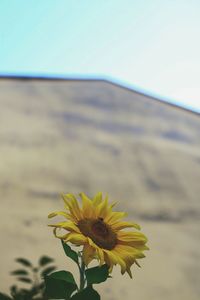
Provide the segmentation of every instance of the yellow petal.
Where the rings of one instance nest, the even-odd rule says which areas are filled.
[[[132,275],[131,271],[129,267],[128,266],[126,270],[131,279],[133,278]]]
[[[120,245],[118,244],[115,249],[115,250],[118,254],[119,255],[120,255],[125,261],[127,257],[127,259],[135,260],[137,258],[141,258],[145,257],[141,250],[137,249],[136,248],[124,245]]]
[[[66,212],[60,211],[58,212],[54,212],[49,214],[48,217],[48,218],[52,218],[56,216],[60,216],[59,215],[66,217],[64,218],[68,218],[68,214]]]
[[[133,256],[139,252],[141,252],[141,251],[135,248],[128,245],[125,245],[117,244],[115,248],[116,252],[125,256],[127,254],[131,254],[129,255]]]
[[[117,231],[125,228],[132,227],[136,228],[136,229],[140,230],[140,226],[138,224],[130,222],[125,222],[126,221],[122,222],[117,222],[112,225],[111,226],[113,230],[117,230]]]
[[[131,269],[130,269],[133,264],[134,264],[135,260],[136,259],[131,260],[130,258],[129,260],[127,259],[125,260],[126,264],[126,271],[130,277],[131,278],[132,278],[132,274]]]
[[[84,235],[76,233],[69,233],[68,237],[64,240],[69,241],[74,244],[79,246],[81,245],[85,245],[83,244],[87,243],[87,239]]]
[[[76,198],[73,194],[71,194],[67,193],[69,194],[64,195],[70,200],[72,209],[75,211],[76,215],[77,218],[80,219],[82,218],[82,212],[79,206],[78,202]]]
[[[138,260],[135,260],[135,264],[139,267],[141,268],[140,264],[136,261]]]
[[[118,203],[116,201],[111,204],[111,208],[112,208]]]
[[[98,247],[97,249],[97,253],[99,258],[100,264],[100,266],[104,264],[105,260],[104,259],[104,254],[102,249]]]
[[[69,194],[62,194],[63,199],[69,210],[71,214],[77,223],[82,217],[82,214],[77,201],[75,197],[73,196],[75,195]]]
[[[127,267],[122,269],[122,273],[123,275],[126,271],[129,275],[131,279],[132,278],[132,274],[130,268],[135,261],[138,256],[142,255],[142,253],[141,252],[136,250],[137,249],[132,249],[132,247],[121,246],[119,244],[115,249],[116,253],[121,257],[121,259],[125,262],[126,266]]]
[[[88,265],[94,258],[96,251],[93,247],[88,244],[85,244],[83,248],[83,260],[86,266],[88,266]]]
[[[139,250],[142,251],[146,250],[150,250],[150,248],[149,247],[145,245],[140,245],[139,243],[139,245],[135,242],[133,242],[132,247],[134,247]]]
[[[134,263],[139,267],[141,267],[137,261],[136,259],[132,259],[131,257],[127,257],[125,260],[127,268],[126,270],[130,277],[131,278],[132,278],[132,274],[130,269],[131,267]]]
[[[136,248],[137,249],[142,251],[145,250],[149,250],[149,247],[144,244],[146,244],[146,240],[143,239],[141,242],[141,240],[127,241],[123,241],[118,239],[118,244],[123,245],[125,245]]]
[[[110,225],[113,225],[114,224],[119,220],[126,216],[127,214],[123,212],[111,212],[105,219],[104,221]]]
[[[121,270],[122,274],[124,273],[126,269],[126,265],[125,261],[121,258],[115,250],[105,250],[104,248],[104,251],[107,255],[109,263],[109,266],[112,266],[118,264],[121,266]]]
[[[86,218],[92,218],[94,215],[94,210],[92,205],[92,201],[83,193],[80,193],[80,196],[82,200],[82,207],[83,217]]]
[[[91,238],[88,238],[88,242],[90,246],[94,248],[97,254],[97,259],[99,258],[101,266],[103,264],[104,260],[104,255],[100,247],[94,242],[93,242]]]
[[[109,273],[111,273],[113,269],[113,266],[110,266],[109,269]]]
[[[73,223],[69,221],[70,222],[62,222],[55,224],[51,224],[47,226],[52,227],[62,228],[70,231],[74,231],[78,233],[81,233],[78,227]]]
[[[118,262],[118,261],[116,257],[112,252],[112,251],[104,249],[104,253],[107,255],[105,255],[106,263],[110,266],[116,265]]]
[[[59,228],[54,228],[53,232],[54,232],[55,237],[59,238],[60,239],[66,239],[68,237],[69,233],[62,235],[58,235],[57,233],[57,229],[61,229]]]
[[[93,201],[93,205],[95,206],[99,205],[102,201],[102,194],[103,193],[99,192],[94,196]]]
[[[111,208],[108,204],[108,197],[106,196],[105,200],[102,202],[97,206],[95,212],[96,210],[96,214],[98,217],[102,217],[104,220],[111,212]]]
[[[147,242],[147,239],[144,234],[143,234],[139,232],[131,232],[119,231],[118,230],[117,235],[118,240],[127,242],[136,241]]]

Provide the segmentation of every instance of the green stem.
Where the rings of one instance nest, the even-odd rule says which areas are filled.
[[[79,290],[82,291],[84,289],[85,283],[85,264],[84,264],[82,256],[81,257],[81,266],[79,266],[80,276],[80,286]]]

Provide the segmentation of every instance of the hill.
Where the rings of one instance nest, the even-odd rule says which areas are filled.
[[[61,209],[59,192],[71,192],[76,193],[83,191],[91,196],[98,191],[107,192],[112,200],[117,200],[119,209],[128,211],[130,218],[140,222],[150,239],[151,250],[148,254],[142,270],[137,270],[133,283],[125,279],[121,289],[127,288],[127,299],[131,298],[130,284],[134,286],[133,290],[140,299],[158,298],[162,295],[162,299],[196,299],[200,292],[197,280],[199,273],[199,254],[197,250],[200,245],[196,237],[199,233],[200,205],[199,199],[200,191],[200,119],[199,115],[125,88],[102,80],[51,80],[24,78],[0,78],[0,118],[1,122],[0,139],[1,158],[0,177],[1,210],[2,214],[1,223],[3,251],[7,251],[7,258],[1,258],[2,269],[11,268],[13,258],[20,255],[35,257],[48,249],[48,254],[52,255],[51,248],[59,256],[60,250],[49,229],[45,225],[47,212]],[[120,286],[113,295],[108,285],[103,291],[105,300],[120,299]],[[5,281],[0,284],[0,289],[7,288],[9,279],[5,276]],[[6,250],[8,245],[13,246]],[[122,280],[116,275],[117,280]]]

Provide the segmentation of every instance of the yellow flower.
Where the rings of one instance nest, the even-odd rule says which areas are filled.
[[[114,265],[119,264],[121,267],[121,272],[123,275],[126,271],[132,279],[130,267],[135,263],[139,266],[137,259],[145,257],[142,251],[150,249],[146,246],[147,238],[141,232],[135,231],[125,231],[122,229],[132,227],[140,231],[140,225],[131,222],[123,221],[121,220],[126,214],[123,212],[116,212],[112,210],[114,204],[109,205],[107,196],[104,200],[102,197],[102,193],[98,193],[93,199],[88,198],[84,193],[79,193],[82,200],[82,207],[80,207],[76,197],[72,194],[66,194],[62,196],[65,203],[66,212],[61,211],[51,213],[48,217],[50,218],[61,215],[67,219],[67,221],[48,226],[55,227],[54,232],[55,236],[63,240],[65,243],[70,242],[77,246],[83,245],[83,260],[86,266],[94,259],[97,258],[102,266],[105,262],[110,268],[110,273]],[[63,235],[57,235],[57,229],[63,229],[67,231],[67,233]]]

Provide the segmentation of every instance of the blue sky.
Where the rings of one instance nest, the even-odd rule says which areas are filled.
[[[0,0],[0,74],[41,74],[62,75],[68,77],[106,77],[126,85],[187,107],[200,111],[200,0],[169,0],[165,1],[157,0],[76,0]]]

